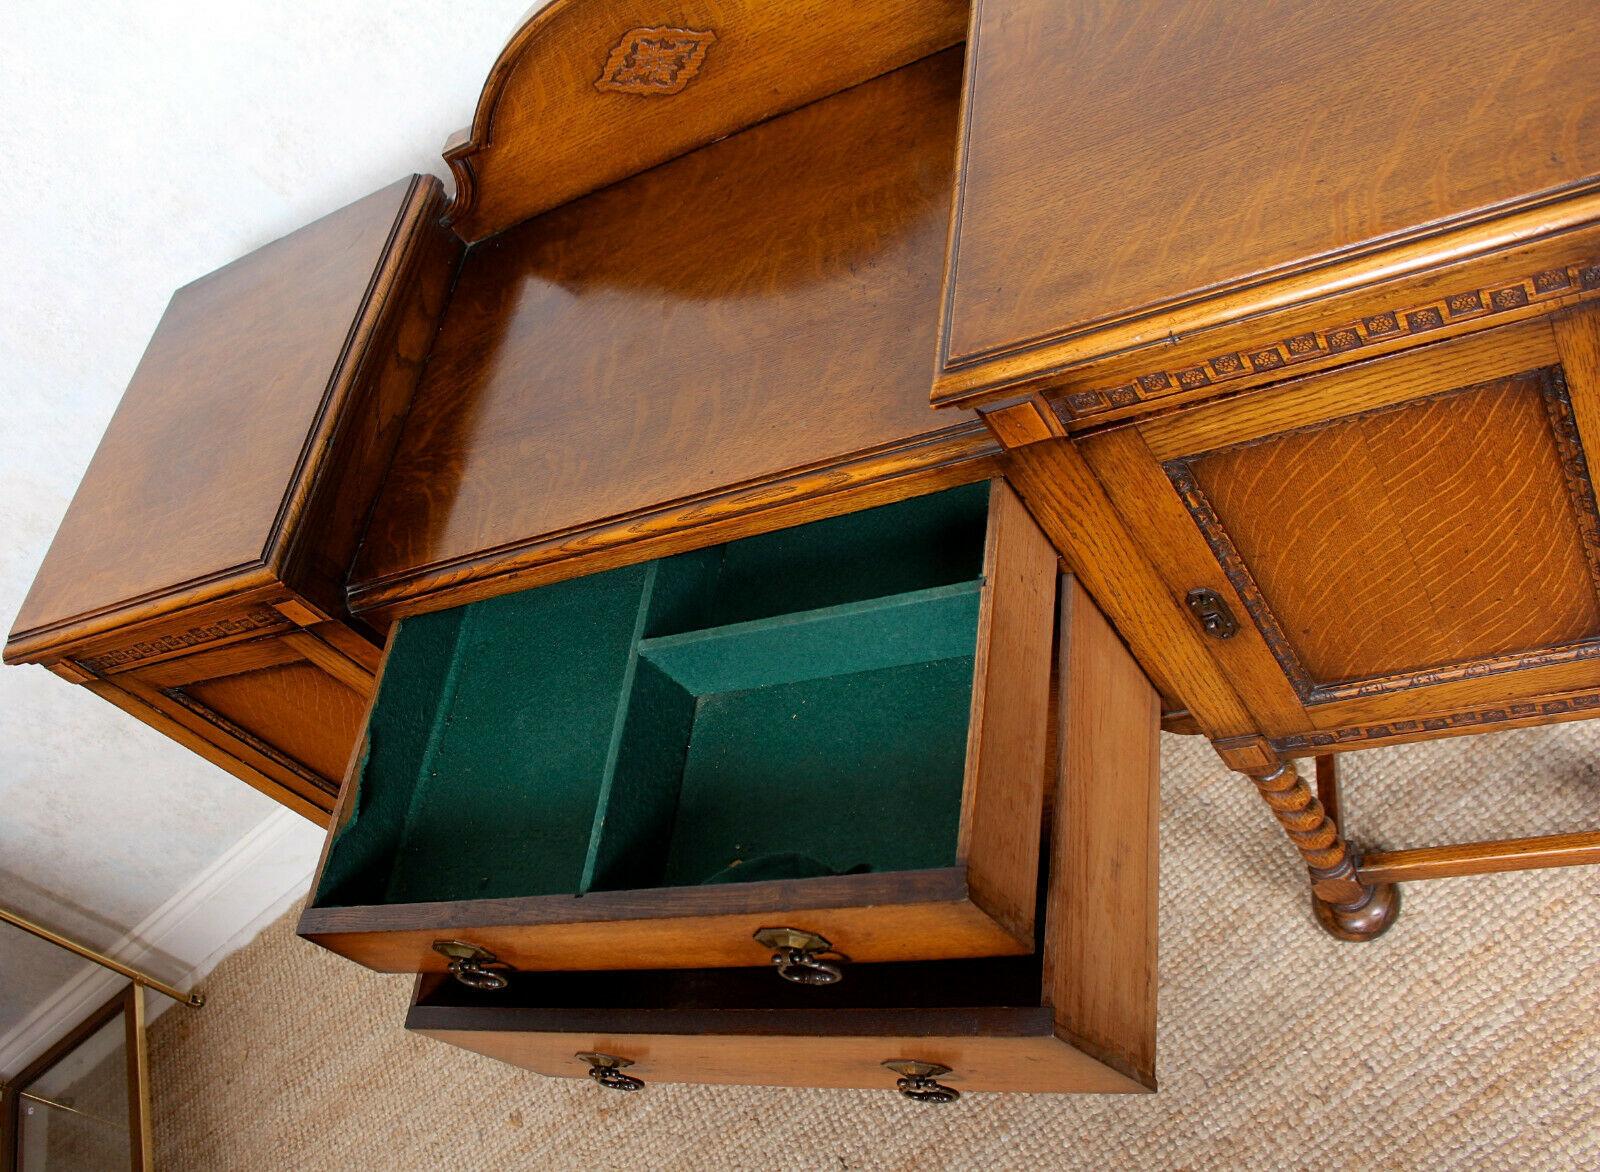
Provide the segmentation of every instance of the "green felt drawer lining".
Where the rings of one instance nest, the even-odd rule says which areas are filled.
[[[952,585],[641,641],[638,652],[693,695],[703,696],[971,655],[982,585],[981,580]]]
[[[334,842],[316,900],[324,905],[450,901],[693,884],[769,856],[824,868],[792,874],[932,868],[954,863],[976,640],[988,486],[974,485],[705,550],[406,619],[396,633],[371,719],[354,811]]]

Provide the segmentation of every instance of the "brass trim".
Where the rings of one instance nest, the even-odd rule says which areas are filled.
[[[190,1008],[201,1008],[205,1003],[205,996],[197,990],[186,993],[170,985],[81,944],[75,942],[0,906],[0,919],[33,935],[125,977],[137,985],[152,989]]]
[[[114,1120],[73,1107],[66,1104],[29,1091],[18,1091],[19,1099],[33,1101],[55,1109],[71,1113],[100,1124],[121,1129],[126,1125],[120,1121]]]
[[[460,984],[472,989],[483,991],[497,991],[505,989],[509,983],[508,973],[515,970],[508,963],[499,960],[495,954],[479,945],[457,940],[435,940],[432,946],[434,951],[449,958],[448,970]]]

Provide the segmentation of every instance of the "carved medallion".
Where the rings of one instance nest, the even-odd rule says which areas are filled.
[[[679,93],[699,74],[710,44],[716,40],[715,32],[661,27],[635,29],[626,33],[612,50],[605,67],[595,84],[598,90],[631,94],[664,96]]]

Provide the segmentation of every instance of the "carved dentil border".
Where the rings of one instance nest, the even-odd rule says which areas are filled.
[[[280,627],[288,625],[283,615],[269,607],[258,607],[242,614],[125,646],[95,657],[79,660],[79,665],[96,675],[147,659],[249,632]]]
[[[1590,260],[1544,270],[1506,284],[1465,290],[1410,307],[1387,310],[1330,329],[1304,332],[1284,339],[1221,354],[1189,367],[1146,372],[1119,386],[1068,393],[1059,405],[1069,420],[1251,376],[1285,370],[1304,363],[1404,337],[1422,335],[1456,323],[1510,312],[1543,301],[1600,291],[1600,262]]]
[[[1399,720],[1381,724],[1343,728],[1326,732],[1292,735],[1271,741],[1275,749],[1284,752],[1384,741],[1423,733],[1473,729],[1482,726],[1531,718],[1600,715],[1600,694],[1588,693],[1550,700],[1520,702],[1423,718]]]

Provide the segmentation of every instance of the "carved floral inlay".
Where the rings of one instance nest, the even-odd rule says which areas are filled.
[[[660,27],[635,29],[626,33],[612,50],[600,77],[595,82],[596,89],[631,94],[666,96],[678,93],[700,72],[710,45],[717,38],[713,31]]]
[[[1540,302],[1600,292],[1600,263],[1589,261],[1546,270],[1487,288],[1458,291],[1424,304],[1377,313],[1328,330],[1308,332],[1213,357],[1185,368],[1144,373],[1119,386],[1068,393],[1059,405],[1060,413],[1070,420],[1166,396],[1278,370],[1398,338],[1423,334],[1463,321],[1509,312]]]

